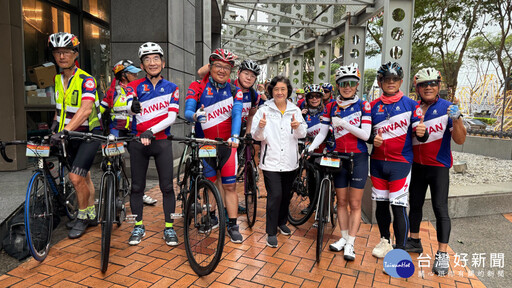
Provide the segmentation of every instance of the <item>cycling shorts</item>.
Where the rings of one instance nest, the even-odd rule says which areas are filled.
[[[345,188],[349,186],[353,188],[360,189],[364,189],[368,175],[368,153],[364,152],[364,153],[354,153],[353,166],[354,164],[352,175],[350,175],[350,168],[351,164],[350,161],[342,161],[342,168],[340,172],[334,174],[334,184],[335,188]],[[342,155],[349,156],[349,153],[342,153]]]
[[[222,184],[232,184],[236,182],[236,174],[238,165],[237,152],[237,148],[233,148],[222,145],[218,145],[216,149],[217,149],[217,157],[203,158],[203,162],[204,168],[203,172],[205,177],[209,180],[213,182],[217,181],[217,170],[220,170],[221,176]]]
[[[408,207],[408,199],[412,165],[410,163],[398,162],[370,159],[370,172],[373,185],[372,190],[372,200],[381,201],[391,201],[389,204]]]
[[[73,139],[68,141],[67,148],[68,157],[68,161],[71,167],[71,172],[82,177],[86,177],[92,165],[97,152],[101,142],[95,141],[91,141],[87,142],[81,139]],[[92,133],[98,135],[102,134],[101,130],[93,130]]]

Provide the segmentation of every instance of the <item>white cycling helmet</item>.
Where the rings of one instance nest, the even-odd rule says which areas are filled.
[[[69,48],[78,51],[78,47],[80,43],[77,37],[73,34],[65,32],[60,32],[52,34],[51,34],[48,39],[48,44],[51,50],[55,49],[56,48]]]
[[[441,81],[441,73],[437,70],[434,68],[430,67],[419,70],[417,73],[414,77],[413,82],[414,80],[414,86],[418,86],[416,85],[423,82],[434,81]]]
[[[345,66],[343,66],[339,67],[336,71],[336,82],[339,82],[340,80],[349,81],[360,81],[360,72],[358,68],[353,64]]]
[[[143,44],[142,44],[139,49],[138,54],[139,59],[143,60],[142,59],[143,56],[151,54],[158,54],[162,56],[163,58],[164,54],[163,49],[162,50],[161,46],[153,42],[147,42]]]

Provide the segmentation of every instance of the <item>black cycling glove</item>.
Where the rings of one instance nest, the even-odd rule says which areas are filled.
[[[153,133],[152,131],[148,129],[149,130],[147,130],[140,135],[140,138],[151,139],[153,138]]]
[[[141,105],[139,99],[138,101],[138,97],[134,97],[132,102],[131,111],[136,114],[140,113],[141,111]]]

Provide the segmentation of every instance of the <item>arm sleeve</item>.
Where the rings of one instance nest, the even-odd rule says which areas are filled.
[[[361,128],[359,128],[349,123],[344,129],[348,130],[349,132],[358,138],[363,140],[366,141],[369,139],[371,131],[371,124],[363,123],[362,122]]]
[[[195,122],[194,117],[193,117],[196,111],[197,103],[195,99],[190,98],[186,100],[185,105],[185,117],[188,121],[193,122]]]
[[[327,136],[329,129],[329,125],[325,124],[321,124],[320,130],[316,137],[314,139],[310,147],[310,150],[314,150],[318,148],[323,141],[324,141]]]
[[[169,111],[168,113],[168,117],[156,124],[150,128],[154,134],[164,130],[169,127],[175,122],[177,114],[175,111]]]
[[[125,89],[127,96],[127,110],[129,115],[136,115],[136,114],[132,112],[131,108],[132,106],[132,102],[135,96],[136,98],[137,94],[136,96],[136,91],[133,87],[129,86],[125,88]]]
[[[232,117],[232,121],[231,136],[238,135],[240,135],[242,113],[243,103],[243,95],[242,91],[238,88],[237,89],[236,95],[233,100]]]

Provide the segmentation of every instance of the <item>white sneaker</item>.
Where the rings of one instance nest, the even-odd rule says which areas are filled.
[[[344,259],[348,261],[354,261],[355,259],[355,255],[354,246],[351,244],[347,243],[344,248]]]
[[[153,205],[157,203],[157,200],[150,197],[151,196],[145,195],[143,197],[143,203],[149,205]]]
[[[376,245],[372,252],[372,255],[375,257],[380,258],[384,258],[387,253],[392,250],[393,250],[393,246],[390,244],[388,240],[383,237],[380,242]]]
[[[343,250],[346,245],[347,242],[345,238],[341,237],[338,241],[329,245],[330,250],[333,251],[338,252],[342,250]]]

